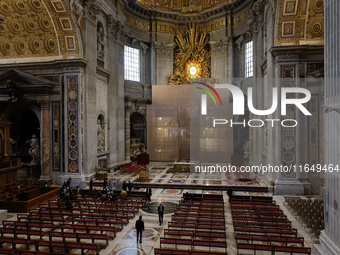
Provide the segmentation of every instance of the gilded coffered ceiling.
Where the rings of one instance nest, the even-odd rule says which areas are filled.
[[[234,1],[232,0],[137,0],[137,3],[146,7],[162,11],[167,11],[185,14],[197,13],[198,12],[214,8],[224,4],[231,3]]]
[[[29,58],[29,62],[35,57],[39,57],[40,61],[43,59],[79,57],[81,51],[75,26],[77,25],[73,20],[72,16],[67,6],[63,0],[5,0],[0,2],[0,15],[4,20],[0,25],[0,59],[24,59]]]
[[[280,0],[279,4],[278,15],[277,45],[307,45],[305,44],[314,45],[324,45],[324,0]]]

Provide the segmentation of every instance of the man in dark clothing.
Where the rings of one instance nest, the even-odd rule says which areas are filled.
[[[122,185],[122,188],[125,192],[127,189],[127,185],[125,180]]]
[[[135,226],[137,233],[137,244],[138,242],[138,238],[140,241],[141,244],[142,242],[142,233],[144,230],[144,223],[142,219],[142,215],[140,215],[138,220],[136,221]]]
[[[147,193],[147,198],[149,203],[151,203],[152,190],[149,186],[146,191]]]
[[[132,188],[132,184],[129,180],[127,187],[128,187],[128,192],[131,192]]]
[[[93,181],[91,177],[89,184],[89,189],[92,194],[93,188]]]
[[[163,222],[164,209],[164,205],[163,207],[162,203],[160,203],[157,210],[158,211],[159,219],[159,224],[160,226]]]
[[[64,181],[63,186],[63,188],[67,188],[67,183],[68,182]]]
[[[107,181],[108,180],[106,176],[103,181],[103,189],[106,190],[107,182]]]
[[[69,189],[70,187],[70,185],[72,181],[72,179],[70,176],[69,179],[68,179],[66,184]]]

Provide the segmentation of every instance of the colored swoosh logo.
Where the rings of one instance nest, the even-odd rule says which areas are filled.
[[[197,82],[195,83],[201,84],[205,86],[210,89],[210,90],[214,92],[214,93],[218,98],[221,105],[222,107],[222,102],[220,97],[216,90],[211,86],[207,84],[201,82]],[[210,96],[213,100],[215,104],[216,105],[217,105],[216,101],[213,96],[208,90],[198,87],[197,88],[202,90],[206,92],[206,93],[210,95]]]

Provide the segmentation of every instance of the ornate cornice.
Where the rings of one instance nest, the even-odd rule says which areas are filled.
[[[195,22],[203,22],[208,20],[206,19],[211,19],[212,17],[224,15],[227,11],[228,14],[231,10],[234,13],[238,12],[244,8],[248,7],[253,0],[236,0],[232,3],[226,3],[214,8],[197,13],[191,13],[185,14],[168,11],[168,12],[148,8],[144,6],[137,4],[135,0],[125,0],[125,9],[131,13],[136,14],[141,17],[147,17],[155,19],[161,19],[174,21],[182,23]]]

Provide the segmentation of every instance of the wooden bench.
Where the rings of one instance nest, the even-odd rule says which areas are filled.
[[[174,215],[179,216],[184,216],[201,217],[219,218],[225,218],[224,211],[223,213],[221,212],[218,213],[214,212],[215,213],[207,212],[203,212],[197,211],[193,212],[183,211],[176,211],[175,210]]]
[[[1,237],[0,238],[0,248],[2,248],[3,244],[7,243],[12,245],[12,249],[16,249],[16,245],[18,244],[22,244],[25,245],[27,250],[29,250],[29,245],[33,244],[33,241],[31,240],[19,238]]]
[[[27,239],[31,239],[31,236],[36,236],[40,237],[40,238],[44,236],[45,232],[39,230],[23,229],[15,228],[0,228],[1,236],[2,237],[4,237],[4,234],[12,234],[13,236],[13,237],[17,238],[17,235],[25,235]]]
[[[75,239],[78,241],[76,242],[81,242],[81,239],[85,239],[92,240],[92,242],[93,244],[95,240],[104,240],[106,245],[108,245],[108,241],[111,240],[115,239],[114,238],[113,236],[109,236],[105,234],[95,234],[85,233],[81,233],[59,232],[50,232],[48,233],[49,237],[49,240],[52,241],[53,237],[62,238],[65,243],[66,238],[70,238]]]
[[[107,246],[105,245],[88,243],[72,242],[68,242],[50,241],[39,240],[35,241],[35,248],[37,252],[41,246],[49,248],[51,252],[53,252],[53,248],[61,248],[65,249],[66,254],[69,250],[73,249],[77,249],[81,250],[81,254],[83,255],[85,254],[84,250],[91,250],[95,251],[97,255],[99,255],[99,251]]]
[[[297,229],[290,229],[292,228],[284,229],[271,228],[255,227],[235,227],[234,225],[234,232],[237,233],[244,232],[249,234],[252,233],[261,233],[264,235],[271,235],[290,236],[297,236]]]
[[[189,223],[185,223],[169,222],[168,225],[169,228],[174,228],[181,229],[185,228],[194,229],[203,229],[208,230],[206,229],[212,230],[225,231],[225,225],[219,225],[201,224]]]
[[[225,224],[225,219],[223,218],[219,218],[215,219],[213,218],[205,218],[197,217],[199,218],[187,216],[178,216],[172,215],[172,221],[179,222],[192,222],[204,224],[204,223],[217,225],[224,224]]]
[[[264,222],[256,221],[238,220],[233,219],[233,222],[234,226],[260,226],[264,227],[281,228],[291,228],[291,222],[268,222],[262,221]]]
[[[222,232],[201,231],[197,230],[173,230],[165,229],[164,231],[164,235],[167,236],[171,235],[176,236],[190,236],[188,237],[212,238],[226,239],[226,234]]]
[[[22,227],[26,229],[37,228],[41,230],[41,231],[44,229],[53,229],[57,227],[57,225],[50,223],[31,222],[17,221],[3,221],[3,228],[13,228]]]
[[[288,245],[289,244],[298,244],[302,245],[303,248],[304,244],[304,238],[302,237],[291,237],[275,236],[255,235],[235,234],[235,236],[234,236],[237,243],[240,241],[238,240],[244,240],[251,243],[258,242],[267,242],[267,244],[278,243],[284,243],[287,247]]]
[[[157,255],[227,255],[227,253],[225,252],[207,251],[193,250],[194,251],[188,250],[175,249],[159,248],[155,248],[154,250],[154,254]]]
[[[284,252],[294,254],[292,253],[311,254],[311,249],[306,247],[296,247],[278,246],[266,245],[254,244],[242,243],[238,243],[236,246],[237,250],[237,254],[239,254],[239,250],[253,250],[255,255],[257,250],[262,251],[269,251],[273,253],[274,254],[277,252]]]
[[[232,215],[233,219],[250,219],[256,221],[270,221],[285,222],[289,221],[286,215],[278,216],[265,216],[247,215]]]
[[[82,230],[80,231],[85,231],[88,233],[91,231],[100,231],[102,235],[104,231],[109,232],[115,233],[116,232],[116,228],[115,227],[105,226],[100,226],[76,224],[62,224],[60,225],[61,231],[64,231],[66,229],[70,229],[74,231],[74,232],[77,231]]]

